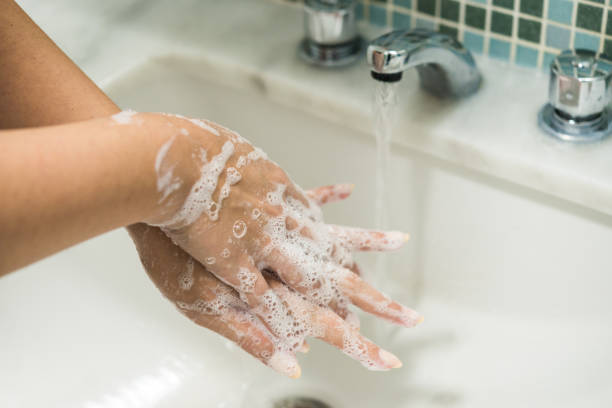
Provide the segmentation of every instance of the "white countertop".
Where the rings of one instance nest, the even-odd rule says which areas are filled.
[[[267,0],[201,0],[161,1],[135,0],[128,2],[113,0],[105,2],[68,0],[45,2],[41,0],[20,0],[20,4],[90,77],[104,88],[123,72],[152,58],[177,56],[191,59],[210,75],[233,86],[248,86],[261,91],[262,96],[308,111],[315,116],[343,124],[362,134],[372,134],[371,110],[374,83],[363,60],[355,66],[339,70],[324,70],[305,65],[297,56],[296,46],[302,34],[300,8]],[[408,72],[401,84],[401,121],[394,137],[397,144],[473,170],[548,194],[612,216],[612,138],[599,144],[577,146],[564,144],[544,135],[537,125],[537,111],[546,102],[548,74],[509,65],[482,57],[477,59],[484,77],[483,87],[475,96],[456,102],[436,100],[419,90],[416,72]]]

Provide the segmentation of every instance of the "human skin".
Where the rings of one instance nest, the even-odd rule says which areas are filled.
[[[4,74],[0,80],[0,110],[5,113],[0,120],[0,125],[6,129],[59,124],[97,117],[101,119],[35,129],[3,131],[0,135],[0,147],[9,159],[0,165],[0,174],[17,174],[21,176],[0,184],[0,195],[13,198],[0,208],[0,223],[6,227],[0,234],[0,273],[15,269],[88,238],[123,225],[133,224],[129,229],[149,275],[164,294],[175,303],[207,298],[211,289],[220,287],[234,299],[231,307],[225,308],[221,314],[204,314],[184,309],[180,311],[197,323],[214,330],[236,342],[248,352],[270,365],[274,351],[266,348],[279,341],[268,325],[262,325],[252,307],[257,305],[257,300],[245,303],[227,283],[236,275],[234,265],[228,265],[222,273],[225,283],[220,281],[199,262],[169,240],[168,233],[201,261],[205,254],[184,229],[166,225],[166,233],[138,222],[163,223],[180,207],[194,182],[202,163],[183,160],[194,148],[201,147],[214,154],[221,149],[220,140],[186,119],[152,114],[136,115],[132,124],[122,124],[107,117],[119,110],[21,11],[12,1],[3,0],[3,14],[0,19],[0,68]],[[308,320],[331,329],[318,337],[341,347],[340,331],[354,330],[329,308],[309,303],[274,277],[256,279],[264,290],[272,289],[288,308],[298,304]],[[182,184],[163,205],[159,205],[158,177],[153,166],[161,147],[177,134],[176,129],[185,129],[191,137],[174,144],[169,155],[186,164],[177,167]],[[338,235],[344,235],[344,242],[352,242],[350,249],[377,249],[377,238],[385,238],[384,234],[342,229]],[[368,302],[379,294],[353,274],[347,278],[355,303],[367,310]],[[398,361],[355,333],[380,370],[399,366]],[[197,283],[186,292],[175,289],[179,276],[187,263],[193,264]],[[335,195],[312,192],[312,197],[326,201]],[[284,374],[299,376],[299,366],[293,366],[293,370]],[[378,313],[392,321],[398,313]],[[177,271],[176,279],[168,280],[167,271]],[[343,318],[347,310],[334,308]],[[279,263],[276,273],[282,276],[283,268]],[[209,222],[202,218],[199,224],[208,227]],[[274,172],[283,178],[284,172]],[[395,312],[403,310],[397,304]],[[286,351],[292,358],[292,348]],[[399,321],[405,325],[416,323]],[[77,168],[79,177],[73,177]],[[346,265],[354,270],[356,265]]]

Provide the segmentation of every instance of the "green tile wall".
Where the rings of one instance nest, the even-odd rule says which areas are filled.
[[[419,27],[432,28],[455,37],[474,52],[505,60],[524,66],[546,68],[557,53],[566,48],[588,48],[612,55],[612,0],[359,0],[357,15],[373,24],[390,28],[410,28]]]

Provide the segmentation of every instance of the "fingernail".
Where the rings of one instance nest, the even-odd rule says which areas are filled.
[[[383,233],[382,240],[378,243],[381,250],[395,250],[401,248],[409,239],[409,235],[405,233],[397,231],[387,231]]]
[[[297,360],[294,356],[286,352],[275,352],[268,362],[268,365],[276,371],[289,377],[295,379],[299,378],[301,375],[301,369]]]
[[[411,328],[418,325],[424,321],[424,317],[417,312],[413,310],[402,305],[403,312],[402,323],[405,327]]]
[[[352,192],[355,188],[355,184],[350,183],[349,182],[348,187],[349,192]]]
[[[399,368],[402,366],[402,362],[394,355],[386,350],[380,349],[379,352],[379,356],[382,361],[390,368]]]
[[[308,343],[304,342],[300,348],[299,351],[303,353],[308,353],[310,349],[310,347]]]

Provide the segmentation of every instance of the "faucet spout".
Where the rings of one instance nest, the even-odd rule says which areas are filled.
[[[447,35],[424,29],[416,29],[411,31],[403,30],[393,31],[383,35],[372,41],[367,50],[367,59],[373,78],[380,81],[395,82],[401,79],[403,71],[415,66],[419,74],[421,85],[425,90],[439,97],[465,97],[477,91],[482,81],[480,73],[470,52],[453,38]]]

